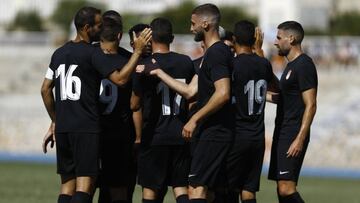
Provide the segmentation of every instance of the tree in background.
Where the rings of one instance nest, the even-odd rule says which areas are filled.
[[[351,11],[353,12],[349,12],[338,14],[330,21],[330,32],[334,35],[350,35],[354,36],[355,35],[359,36],[360,34],[360,13],[355,11]]]
[[[10,24],[7,29],[9,31],[21,30],[26,31],[44,31],[43,22],[37,11],[33,10],[29,10],[31,11],[19,11],[16,15],[12,22]]]
[[[54,23],[55,23],[68,35],[70,31],[72,21],[75,14],[79,9],[85,6],[91,6],[95,7],[104,11],[105,7],[103,4],[94,3],[92,2],[88,2],[85,0],[62,0],[61,2],[60,0],[51,18]]]

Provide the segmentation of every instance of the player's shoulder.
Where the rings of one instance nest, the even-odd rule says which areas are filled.
[[[293,61],[292,66],[295,66],[295,68],[302,69],[310,69],[314,70],[316,69],[315,64],[312,59],[311,57],[304,53],[299,56]]]
[[[228,54],[232,55],[231,52],[232,54],[230,47],[225,44],[225,43],[221,41],[217,41],[219,42],[216,42],[208,48],[207,52],[210,54]]]
[[[119,47],[118,51],[119,55],[123,56],[125,58],[130,59],[132,55],[132,52],[131,52],[126,49],[122,47]]]
[[[188,63],[192,63],[192,62],[191,58],[187,55],[175,52],[171,52],[171,53],[175,59],[176,57],[177,59],[177,60]]]

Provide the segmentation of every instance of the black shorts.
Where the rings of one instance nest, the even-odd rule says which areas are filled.
[[[136,166],[133,148],[135,143],[130,139],[126,139],[122,138],[119,134],[102,133],[100,137],[100,173],[98,182],[99,186],[122,187],[126,187],[132,184],[136,181]]]
[[[98,153],[99,143],[99,133],[55,133],[56,141],[57,170],[57,174],[76,177],[83,176],[97,176],[99,169]]]
[[[230,151],[227,158],[227,176],[230,189],[240,190],[244,190],[252,192],[256,192],[259,191],[260,179],[263,162],[264,153],[265,149],[265,140],[264,139],[260,140],[241,140],[237,142],[234,142]]]
[[[305,143],[302,151],[299,156],[287,158],[287,152],[293,140],[273,140],[271,152],[270,166],[269,169],[268,179],[273,180],[289,180],[293,181],[297,183],[302,165],[305,155],[307,148],[309,142],[307,140]]]
[[[229,142],[224,142],[210,141],[198,140],[192,159],[190,172],[188,176],[189,184],[194,187],[201,186],[211,188],[215,188],[220,187],[224,185],[225,178],[224,178],[226,167],[226,158],[231,145]]]
[[[184,187],[188,185],[188,180],[187,180],[190,168],[191,159],[189,145],[185,144],[186,145],[177,145],[141,146],[139,154],[138,167],[138,183],[143,187],[158,190],[162,189],[165,186],[180,187]]]

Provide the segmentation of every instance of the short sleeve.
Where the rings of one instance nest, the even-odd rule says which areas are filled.
[[[210,69],[210,76],[212,81],[215,82],[223,78],[229,78],[231,73],[230,69],[231,69],[232,58],[230,49],[228,50],[224,48],[220,48],[218,49],[214,49],[209,52],[208,58],[208,62],[207,62]]]
[[[302,92],[312,88],[317,88],[318,84],[318,80],[316,68],[314,64],[311,60],[306,60],[298,67],[296,71],[299,88]]]
[[[54,61],[54,56],[52,56],[51,59],[50,63],[45,74],[45,78],[51,80],[55,79],[54,78],[54,74],[56,69],[54,66],[54,62],[53,59]]]
[[[266,74],[266,79],[267,83],[270,83],[272,81],[274,73],[273,75],[273,73],[272,66],[270,62],[268,60],[267,62],[266,69],[267,67]]]

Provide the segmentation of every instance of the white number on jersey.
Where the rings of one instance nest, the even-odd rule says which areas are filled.
[[[162,111],[163,115],[171,115],[170,101],[169,88],[165,83],[161,82],[158,84],[157,91],[158,93],[162,93]],[[182,96],[178,94],[176,94],[175,97],[174,97],[172,114],[174,115],[178,115],[180,111],[180,107]],[[184,79],[175,79],[177,80],[184,83],[187,81]]]
[[[113,110],[117,102],[118,98],[118,87],[109,80],[108,79],[104,79],[101,81],[100,90],[100,101],[105,104],[107,104],[107,106],[103,113],[105,115],[110,114]]]
[[[65,64],[61,64],[55,72],[56,76],[56,78],[60,77],[60,98],[61,100],[65,100],[69,99],[75,101],[80,99],[81,91],[81,81],[79,77],[75,76],[73,76],[73,73],[78,66],[79,65],[70,65],[69,69],[68,70],[66,74],[65,69]]]
[[[267,86],[267,82],[264,80],[262,79],[258,81],[257,80],[256,85],[254,81],[255,80],[251,80],[245,85],[244,90],[244,94],[248,93],[248,111],[249,115],[254,115],[254,99],[256,103],[260,104],[260,106],[257,112],[256,111],[256,115],[260,115],[264,106],[266,99]]]

